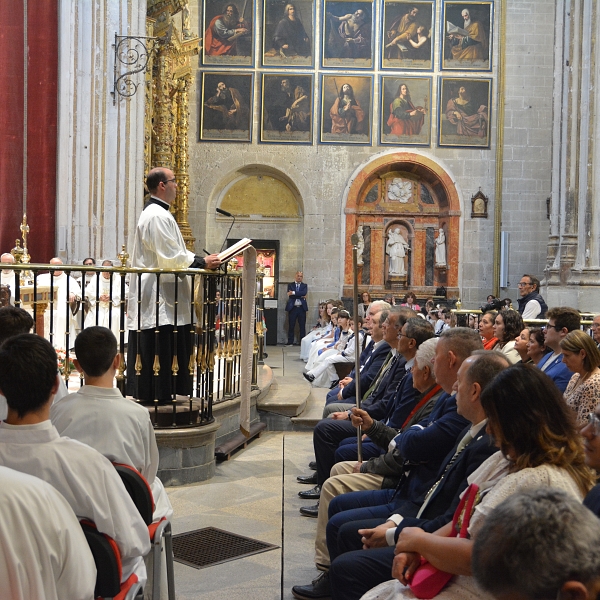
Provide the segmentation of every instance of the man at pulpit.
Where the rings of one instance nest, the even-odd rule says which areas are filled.
[[[51,286],[56,293],[54,306],[49,305],[44,316],[44,327],[45,337],[50,340],[54,347],[67,351],[74,346],[75,339],[81,324],[77,319],[78,310],[82,294],[79,283],[72,277],[60,269],[51,273],[40,275],[37,279],[37,286]],[[62,265],[63,261],[56,257],[50,260],[50,265]],[[68,331],[69,337],[67,342],[66,336]]]

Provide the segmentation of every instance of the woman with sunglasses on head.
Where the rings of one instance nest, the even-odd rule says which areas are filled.
[[[524,328],[523,321],[520,314],[516,311],[511,309],[503,309],[496,314],[493,329],[494,335],[499,341],[498,345],[495,349],[502,352],[513,365],[522,359],[515,348],[515,339]]]
[[[573,330],[567,334],[560,344],[563,356],[562,360],[573,374],[564,393],[565,401],[575,413],[578,425],[583,426],[586,422],[588,413],[594,410],[600,400],[600,351],[592,337],[580,330]]]
[[[392,574],[397,580],[384,583],[365,594],[362,600],[395,600],[416,598],[407,586],[421,563],[422,557],[438,569],[456,575],[435,597],[441,600],[487,600],[493,598],[478,588],[471,573],[471,558],[473,542],[486,518],[502,501],[524,488],[548,486],[561,489],[580,502],[594,485],[594,474],[585,464],[582,441],[576,427],[573,415],[552,380],[534,366],[519,364],[502,371],[481,393],[481,404],[488,420],[487,429],[500,449],[469,476],[468,481],[479,485],[479,497],[471,517],[467,538],[448,537],[452,530],[452,522],[432,534],[415,527],[407,527],[402,530],[398,539]]]

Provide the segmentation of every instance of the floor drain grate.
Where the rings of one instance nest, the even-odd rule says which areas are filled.
[[[209,527],[173,536],[173,554],[176,561],[198,569],[207,567],[278,548],[279,546],[263,542],[212,527]]]

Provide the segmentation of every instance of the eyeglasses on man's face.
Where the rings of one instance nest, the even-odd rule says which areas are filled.
[[[530,282],[519,282],[517,285],[517,287],[522,287],[530,286],[534,285]]]
[[[176,182],[176,178],[172,178],[172,179],[165,180],[164,183],[165,185],[172,182]]]

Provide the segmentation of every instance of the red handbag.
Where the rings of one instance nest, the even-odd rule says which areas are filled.
[[[425,559],[421,557],[421,564],[414,573],[409,584],[410,589],[418,599],[428,600],[436,597],[439,593],[448,583],[454,575],[443,571],[435,567]],[[478,496],[479,488],[476,484],[471,484],[466,490],[454,514],[452,524],[452,531],[449,537],[455,537],[466,538],[468,533],[467,531],[475,503]],[[462,521],[460,532],[456,535],[456,528],[462,516]]]

